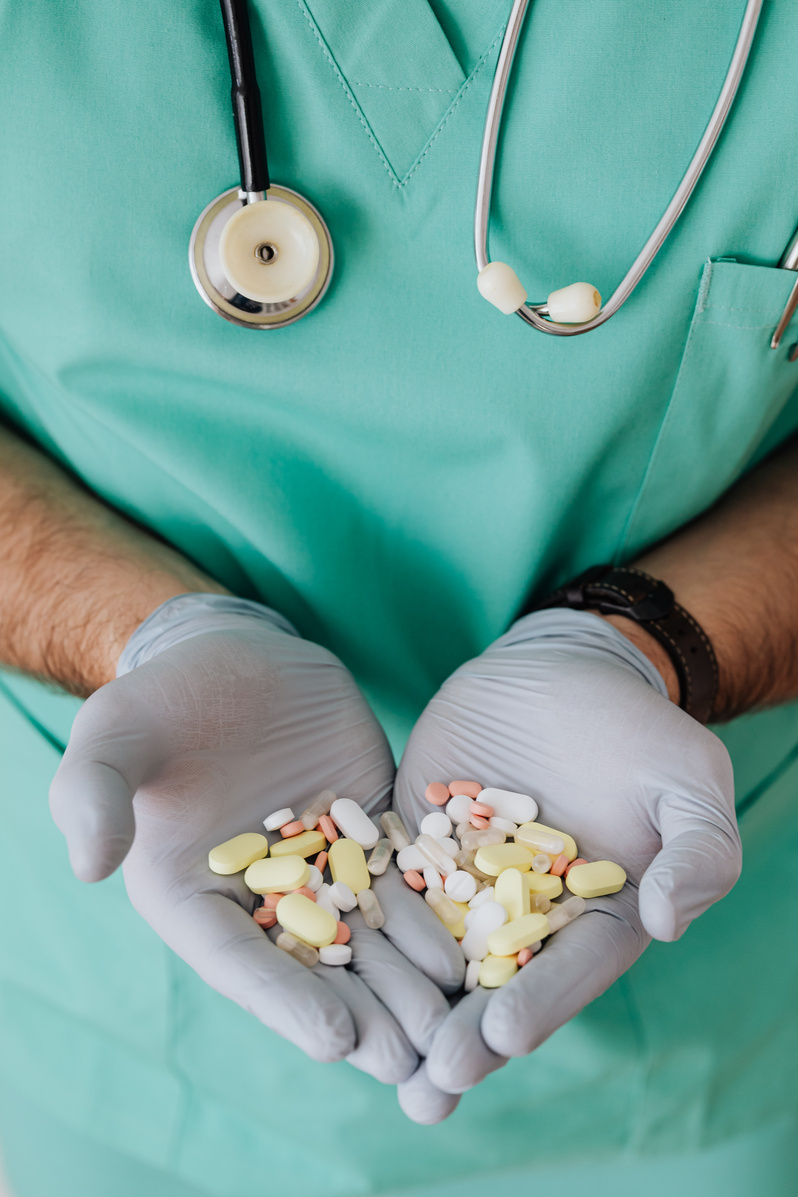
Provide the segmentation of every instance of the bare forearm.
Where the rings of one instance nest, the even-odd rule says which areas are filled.
[[[225,591],[181,556],[92,497],[49,460],[0,427],[0,663],[51,680],[74,693],[85,696],[113,677],[117,660],[130,634],[165,599],[190,591]]]
[[[753,708],[798,698],[798,443],[793,443],[736,485],[715,508],[641,557],[634,564],[670,585],[679,603],[702,625],[713,645],[719,665],[719,685],[715,717],[726,720]],[[611,620],[647,653],[665,676],[671,696],[678,699],[678,682],[663,649],[650,637],[624,618]]]

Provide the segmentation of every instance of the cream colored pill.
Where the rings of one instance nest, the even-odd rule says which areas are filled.
[[[515,920],[530,912],[530,893],[525,879],[525,875],[515,868],[509,868],[502,871],[497,878],[494,886],[495,901],[504,906],[507,911],[509,920]]]
[[[267,831],[275,831],[295,820],[295,816],[292,808],[283,808],[266,817],[263,821],[263,825]]]
[[[330,966],[343,966],[349,963],[352,958],[352,948],[347,944],[334,943],[330,945],[324,946],[319,949],[319,958],[321,963]]]
[[[269,850],[268,839],[260,833],[243,833],[218,845],[209,852],[208,859],[209,868],[214,872],[221,875],[230,875],[248,868],[253,863],[266,857]]]
[[[513,920],[491,932],[486,939],[489,953],[495,956],[516,956],[521,950],[546,937],[549,933],[548,916],[537,913],[530,913]]]
[[[342,881],[335,881],[330,888],[330,897],[332,901],[339,910],[343,912],[351,911],[357,904],[357,898],[349,885]]]
[[[271,851],[272,857],[276,858],[287,855],[295,855],[304,857],[316,855],[326,848],[326,839],[321,832],[314,830],[309,830],[279,841],[272,846]]]
[[[444,886],[446,894],[456,902],[467,903],[475,896],[477,884],[475,878],[470,874],[461,870],[456,870],[446,878]]]
[[[612,862],[603,860],[576,866],[570,869],[566,881],[567,887],[575,894],[583,898],[592,898],[618,892],[626,882],[626,873],[620,866]]]
[[[336,936],[338,920],[317,903],[301,894],[293,893],[285,896],[278,904],[276,911],[278,921],[286,931],[314,947],[319,948],[332,943]]]
[[[533,854],[520,844],[511,842],[481,847],[477,852],[474,863],[478,869],[490,876],[498,876],[505,868],[515,868],[522,872],[530,871]]]
[[[330,816],[344,836],[359,843],[363,849],[373,849],[380,837],[380,830],[358,803],[350,799],[338,798],[332,805],[330,809]]]
[[[310,867],[302,857],[288,855],[277,858],[261,859],[256,861],[248,867],[244,876],[245,883],[252,892],[260,894],[285,893],[298,889],[307,884],[310,874]]]
[[[562,879],[547,873],[543,874],[531,871],[523,875],[525,879],[530,895],[542,895],[551,900],[559,896],[562,892]]]
[[[476,989],[479,982],[479,975],[482,961],[478,960],[473,960],[468,963],[466,969],[464,985],[465,992],[471,992]]]
[[[481,962],[478,978],[479,984],[485,988],[499,988],[513,977],[518,970],[517,956],[507,956],[501,957],[488,954]]]
[[[357,896],[361,891],[370,887],[371,881],[363,848],[353,839],[338,839],[329,848],[328,860],[333,882],[340,881],[349,886],[350,890]]]
[[[536,822],[527,822],[519,826],[515,834],[515,841],[531,849],[534,854],[538,852],[544,853],[553,857],[558,855],[563,851],[570,861],[577,857],[577,846],[575,840],[568,834]]]

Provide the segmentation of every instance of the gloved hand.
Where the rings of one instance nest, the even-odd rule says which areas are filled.
[[[431,701],[413,731],[396,777],[395,807],[410,829],[432,808],[422,799],[427,782],[464,778],[534,796],[540,805],[539,822],[573,835],[583,858],[615,860],[628,872],[628,882],[618,894],[589,900],[587,912],[559,932],[501,990],[478,989],[461,999],[436,1035],[425,1066],[429,1081],[443,1091],[460,1094],[510,1058],[527,1054],[602,992],[636,960],[653,937],[670,942],[735,884],[741,868],[741,845],[735,821],[732,768],[723,743],[667,699],[665,685],[655,667],[619,631],[598,616],[582,612],[550,610],[524,617],[480,656],[459,668]],[[399,1087],[403,1108],[413,1118],[415,1097],[411,1087]]]
[[[244,831],[263,831],[262,820],[270,813],[290,805],[297,815],[325,787],[357,801],[374,816],[387,807],[395,768],[385,737],[348,671],[331,653],[300,638],[285,619],[258,604],[220,595],[194,594],[169,600],[137,629],[120,659],[117,679],[90,696],[76,718],[65,756],[51,787],[51,811],[67,840],[73,869],[80,880],[100,881],[124,862],[124,879],[133,905],[163,939],[211,985],[318,1060],[343,1060],[391,1084],[409,1077],[449,1009],[442,992],[462,983],[462,963],[457,945],[417,894],[409,892],[394,866],[373,885],[386,917],[383,931],[368,930],[357,909],[346,917],[352,928],[353,966],[307,968],[276,947],[250,916],[259,900],[244,884],[243,875],[217,876],[207,868],[208,849]]]

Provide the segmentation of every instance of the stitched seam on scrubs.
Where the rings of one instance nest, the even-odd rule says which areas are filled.
[[[432,93],[455,94],[458,89],[446,89],[422,87],[413,87],[382,85],[373,83],[351,82],[351,86],[356,87],[364,87],[395,91],[432,92]]]

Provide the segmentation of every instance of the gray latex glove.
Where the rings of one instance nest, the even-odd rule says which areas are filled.
[[[588,901],[588,911],[560,932],[501,990],[476,990],[461,1000],[436,1035],[426,1063],[426,1082],[448,1093],[463,1092],[510,1058],[529,1053],[630,967],[653,937],[670,942],[735,884],[741,868],[741,846],[735,819],[731,763],[721,741],[668,700],[662,678],[646,657],[609,623],[590,613],[551,610],[526,616],[481,655],[457,670],[428,705],[414,729],[397,773],[394,806],[411,828],[431,809],[422,796],[428,782],[462,778],[533,795],[540,804],[539,822],[573,835],[583,858],[612,860],[624,866],[629,880],[621,893]],[[417,1098],[412,1086],[402,1086],[399,1095],[406,1113],[413,1118]],[[425,1090],[420,1111],[424,1116],[433,1101]]]
[[[291,806],[298,815],[320,790],[330,788],[361,803],[373,816],[387,806],[395,768],[383,733],[348,672],[331,653],[300,638],[284,619],[260,605],[221,595],[183,595],[164,604],[135,632],[120,660],[117,679],[90,696],[76,718],[66,753],[51,787],[51,811],[67,840],[73,869],[80,880],[99,881],[124,862],[124,879],[133,905],[163,939],[211,985],[318,1060],[344,1060],[391,1084],[409,1077],[449,1008],[441,991],[458,987],[463,972],[458,947],[419,896],[407,889],[394,866],[373,885],[386,916],[383,931],[368,930],[357,910],[351,913],[353,965],[308,969],[277,948],[249,916],[260,900],[244,885],[243,874],[220,877],[207,868],[208,849],[244,831],[263,831],[262,820],[272,811]]]

